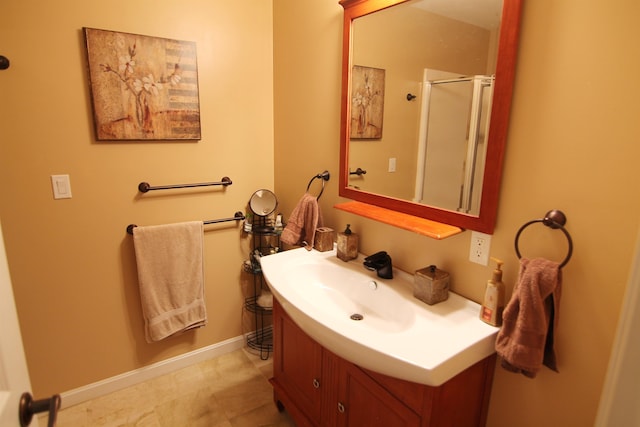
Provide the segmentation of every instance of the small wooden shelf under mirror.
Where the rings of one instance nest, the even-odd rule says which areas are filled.
[[[352,201],[334,205],[334,208],[358,215],[410,231],[439,240],[461,233],[464,230],[458,227],[414,216],[400,212],[356,201]]]

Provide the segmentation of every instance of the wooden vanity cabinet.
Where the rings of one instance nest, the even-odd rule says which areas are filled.
[[[273,313],[274,325],[274,341],[273,366],[274,376],[271,381],[274,388],[274,398],[280,409],[284,406],[295,420],[298,426],[315,425],[316,421],[321,419],[321,407],[324,384],[322,364],[323,348],[296,325],[274,299]],[[304,422],[304,418],[308,418],[315,423]]]
[[[317,343],[293,322],[278,302],[274,299],[274,375],[271,381],[274,388],[274,400],[280,409],[286,409],[299,427],[310,426],[323,427],[327,426],[354,427],[366,426],[451,427],[481,427],[485,425],[495,361],[495,355],[480,361],[439,387],[432,387],[387,376],[364,369],[339,357]]]
[[[420,427],[421,418],[416,412],[406,405],[392,393],[355,365],[342,360],[339,370],[339,374],[337,407],[338,411],[336,423],[332,425],[341,426],[401,426]]]

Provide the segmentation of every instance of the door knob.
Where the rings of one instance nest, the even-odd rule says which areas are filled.
[[[19,418],[21,427],[27,427],[31,422],[34,414],[48,411],[48,427],[54,427],[56,423],[57,413],[61,405],[61,399],[59,395],[53,395],[51,398],[38,400],[33,400],[32,395],[28,392],[24,392],[21,397],[19,407]]]

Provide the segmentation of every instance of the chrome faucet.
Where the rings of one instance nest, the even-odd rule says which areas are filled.
[[[392,261],[390,256],[384,251],[381,251],[365,258],[364,263],[365,268],[372,270],[376,270],[378,277],[386,279],[393,279]]]

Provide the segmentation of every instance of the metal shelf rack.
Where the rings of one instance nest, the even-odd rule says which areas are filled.
[[[273,329],[271,321],[272,307],[264,307],[258,304],[258,299],[263,290],[268,289],[260,267],[259,257],[280,251],[280,232],[276,231],[272,224],[273,220],[267,217],[254,216],[251,233],[253,239],[252,244],[253,251],[250,257],[250,262],[245,265],[245,271],[253,275],[253,294],[245,299],[244,308],[255,316],[254,331],[246,335],[247,346],[260,352],[260,358],[267,361],[273,350]]]

